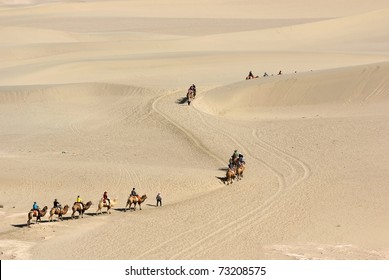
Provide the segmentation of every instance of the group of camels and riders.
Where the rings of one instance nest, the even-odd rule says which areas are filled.
[[[235,150],[229,161],[228,168],[226,175],[225,182],[227,185],[232,184],[234,180],[241,180],[245,169],[245,164],[244,155]],[[140,196],[136,193],[135,188],[133,188],[127,200],[124,209],[125,213],[127,209],[136,211],[136,205],[138,205],[140,210],[142,210],[141,205],[147,198],[146,194]],[[118,198],[110,199],[106,191],[103,195],[98,204],[97,207],[96,215],[102,214],[102,208],[107,208],[106,213],[110,214],[111,213],[110,209],[116,205]],[[71,219],[75,219],[75,213],[78,213],[78,217],[82,218],[85,211],[89,209],[92,204],[91,200],[84,204],[79,196],[78,196],[72,207]],[[63,208],[56,198],[53,204],[53,206],[49,212],[49,216],[48,220],[52,222],[54,214],[58,216],[58,221],[63,221],[63,216],[67,214],[69,207],[67,204]],[[28,213],[28,217],[27,226],[30,226],[32,218],[36,217],[36,223],[40,222],[42,217],[46,215],[49,207],[45,206],[41,210],[35,201],[32,208]],[[157,207],[161,200],[160,193],[158,193],[157,200]]]
[[[134,187],[131,193],[127,200],[124,210],[125,213],[127,209],[135,211],[136,209],[136,205],[138,205],[141,211],[141,204],[147,199],[147,195],[145,194],[141,196],[137,195]],[[53,205],[53,206],[49,212],[49,216],[48,221],[52,222],[55,214],[59,221],[63,221],[63,216],[66,215],[69,210],[69,206],[65,205],[63,208],[57,199],[55,199]],[[28,213],[27,227],[31,225],[31,221],[35,216],[36,218],[35,224],[41,222],[41,218],[45,216],[48,211],[48,207],[44,206],[41,210],[35,201],[32,208]],[[107,192],[104,192],[103,196],[100,200],[97,206],[97,210],[95,215],[102,214],[102,208],[107,208],[106,213],[111,214],[110,210],[115,206],[118,200],[117,198],[113,199],[109,199]],[[91,200],[84,204],[79,196],[78,196],[72,207],[72,211],[71,218],[74,219],[75,217],[75,213],[78,213],[78,217],[83,218],[83,214],[89,209],[92,204]]]
[[[232,184],[234,179],[238,180],[238,181],[242,179],[244,170],[245,170],[245,160],[243,154],[240,153],[236,150],[235,150],[229,161],[228,168],[226,173],[226,177],[225,181],[227,185]]]
[[[259,76],[258,75],[254,76],[252,73],[252,71],[249,71],[249,73],[247,77],[246,75],[246,80],[255,79],[255,78],[259,78]],[[264,72],[263,77],[267,77],[270,75],[268,74],[266,73],[268,72]],[[277,75],[282,75],[282,71],[280,70]],[[272,77],[273,75],[273,74],[271,75]]]

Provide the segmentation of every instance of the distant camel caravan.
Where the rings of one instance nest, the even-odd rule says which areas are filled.
[[[129,196],[128,200],[127,201],[126,205],[124,209],[124,212],[126,212],[127,208],[128,207],[131,212],[131,206],[134,205],[133,209],[134,211],[136,210],[136,206],[137,204],[139,205],[139,209],[142,210],[141,208],[141,204],[147,199],[147,195],[145,194],[141,196],[143,197],[137,196]]]
[[[98,204],[98,208],[96,212],[96,216],[98,214],[102,214],[102,208],[107,208],[107,211],[105,211],[109,214],[111,214],[110,209],[113,208],[116,203],[118,199],[117,198],[113,199],[110,199],[110,203],[108,205],[107,202],[103,202],[103,198],[101,198]]]
[[[73,220],[77,211],[79,213],[79,217],[83,218],[83,215],[85,211],[89,209],[92,204],[91,200],[82,207],[81,203],[79,202],[75,202],[72,207],[72,214],[71,216]]]
[[[28,217],[27,226],[29,226],[30,228],[31,220],[33,217],[37,217],[35,223],[39,223],[37,222],[42,220],[40,219],[45,216],[47,212],[48,207],[46,206],[41,210],[31,210],[30,211],[28,214]],[[40,214],[38,219],[38,211],[39,211]]]
[[[67,212],[69,208],[68,204],[67,206],[66,204],[63,209],[57,208],[52,208],[50,211],[49,221],[51,222],[53,220],[53,216],[56,215],[58,216],[58,221],[63,221],[63,214],[64,216]]]

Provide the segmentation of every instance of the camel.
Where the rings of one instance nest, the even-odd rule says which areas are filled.
[[[237,170],[237,180],[241,180],[243,176],[243,172],[245,169],[245,164],[240,164],[242,165],[238,165]]]
[[[110,203],[108,206],[106,202],[103,202],[103,198],[101,198],[99,202],[97,212],[96,210],[96,215],[100,213],[101,215],[102,213],[102,208],[105,207],[107,208],[107,213],[110,214],[111,214],[110,209],[113,208],[117,201],[117,198],[113,199],[110,199]]]
[[[83,215],[85,211],[89,209],[93,202],[89,201],[82,207],[81,203],[79,202],[75,202],[73,206],[72,205],[72,210],[73,212],[71,216],[73,220],[75,216],[75,212],[77,212],[79,213],[79,217],[83,218]]]
[[[46,206],[41,210],[29,210],[31,211],[28,213],[28,217],[27,226],[30,227],[31,221],[33,217],[37,217],[36,219],[36,223],[37,225],[38,221],[41,221],[41,217],[44,217],[46,215],[48,207]],[[38,219],[38,216],[38,211],[40,212],[40,215]]]
[[[127,201],[124,211],[126,212],[127,206],[129,206],[129,210],[131,210],[131,205],[134,204],[134,212],[136,209],[136,204],[138,204],[141,211],[141,203],[142,203],[147,199],[147,195],[145,194],[141,196],[143,197],[137,196],[130,196]]]
[[[233,182],[234,177],[235,179],[235,171],[229,168],[227,171],[226,176],[226,181],[227,185],[232,184]]]
[[[58,221],[61,220],[63,221],[63,214],[64,216],[67,212],[69,208],[68,204],[67,206],[66,204],[63,209],[56,208],[52,208],[50,211],[49,221],[51,222],[53,220],[53,216],[56,215],[58,215]]]
[[[189,106],[190,104],[195,97],[195,93],[194,90],[190,89],[189,89],[187,93],[187,102]]]

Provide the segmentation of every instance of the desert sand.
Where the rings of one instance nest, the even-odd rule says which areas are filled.
[[[47,260],[190,259],[389,259],[389,4],[388,0],[366,1],[358,0],[294,1],[204,0],[54,1],[2,0],[0,7],[0,259]],[[27,215],[34,201],[51,209],[55,197],[64,205],[72,206],[78,195],[94,204],[82,218],[71,219],[71,210],[64,216],[64,220],[49,222],[47,214],[40,223],[27,227]],[[243,179],[227,186],[224,181],[229,159],[235,149],[245,155],[246,165]],[[129,193],[134,186],[139,195],[148,195],[140,210],[123,212]],[[109,214],[95,215],[98,203],[105,190],[117,203]],[[190,107],[185,102],[186,91],[191,84],[197,85],[197,96]],[[155,207],[158,191],[162,196],[163,207]],[[260,78],[244,80],[250,70]]]

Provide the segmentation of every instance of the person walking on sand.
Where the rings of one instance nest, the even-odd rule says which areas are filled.
[[[157,206],[162,206],[162,200],[161,193],[159,192],[156,197],[156,202],[157,200],[156,206],[159,207]]]

